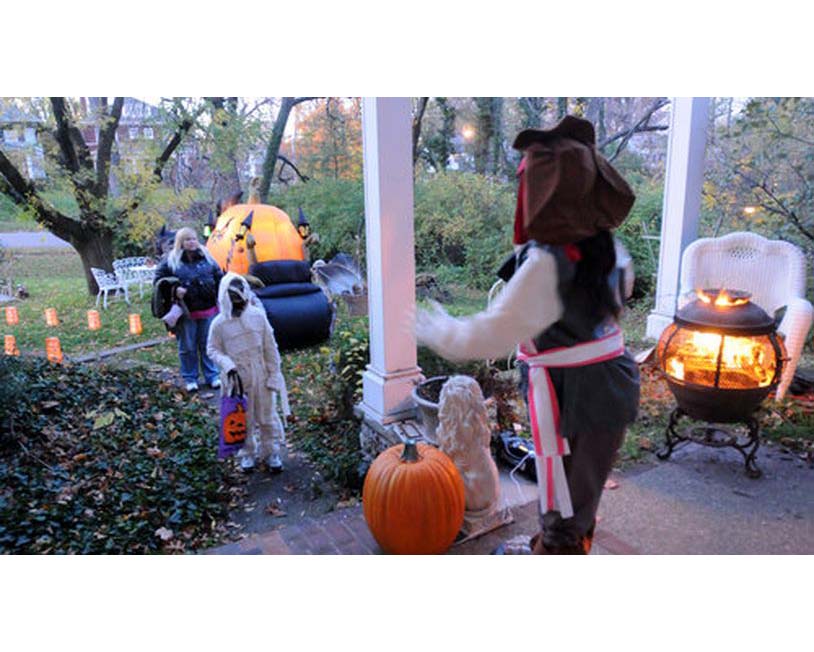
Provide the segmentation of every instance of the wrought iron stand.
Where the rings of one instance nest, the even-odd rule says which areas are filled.
[[[698,426],[686,429],[683,435],[676,430],[678,423],[682,417],[691,417],[679,407],[675,407],[670,416],[670,420],[665,432],[666,441],[664,449],[656,454],[661,459],[668,459],[676,447],[683,442],[689,441],[695,443],[716,448],[731,447],[739,451],[745,459],[745,470],[747,477],[755,479],[761,477],[762,472],[757,466],[755,460],[759,442],[759,434],[760,428],[757,420],[753,417],[741,422],[749,429],[749,437],[744,437],[725,429],[715,426]]]

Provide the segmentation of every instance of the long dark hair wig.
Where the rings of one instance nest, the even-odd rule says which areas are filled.
[[[609,278],[616,266],[616,256],[613,238],[609,231],[603,230],[597,234],[576,243],[582,257],[577,264],[572,286],[575,301],[582,303],[587,312],[595,317],[597,323],[609,316],[618,318],[621,308],[613,291]]]

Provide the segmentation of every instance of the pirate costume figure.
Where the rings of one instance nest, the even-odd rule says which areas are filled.
[[[418,311],[416,327],[418,341],[450,360],[499,358],[516,348],[521,391],[527,402],[534,444],[542,529],[528,544],[534,554],[588,554],[601,493],[628,424],[635,420],[639,398],[638,368],[626,350],[617,318],[621,308],[613,238],[609,231],[623,222],[636,198],[626,182],[596,150],[592,123],[569,115],[551,130],[525,129],[517,137],[513,146],[525,154],[518,170],[520,180],[514,231],[515,254],[499,272],[507,282],[503,291],[487,310],[461,320],[451,317],[436,305],[432,312]]]
[[[227,392],[235,380],[234,375],[239,374],[248,400],[246,445],[238,452],[241,468],[246,471],[252,469],[257,461],[265,459],[271,472],[282,472],[281,446],[284,440],[284,427],[277,408],[279,398],[284,416],[290,415],[285,379],[282,374],[279,353],[273,330],[263,309],[254,304],[255,300],[245,278],[234,273],[227,273],[221,281],[218,300],[220,312],[211,325],[207,348],[208,354],[221,370],[223,392]]]

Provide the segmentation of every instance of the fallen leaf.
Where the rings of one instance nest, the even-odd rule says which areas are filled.
[[[604,488],[608,490],[613,490],[618,488],[619,487],[619,483],[614,480],[610,479],[608,479],[605,483]]]
[[[270,503],[266,509],[266,513],[274,517],[282,517],[286,516],[286,512],[279,507],[276,503]]]
[[[57,407],[60,405],[60,401],[45,401],[40,404],[40,406],[44,409],[49,409]]]
[[[114,422],[115,418],[115,412],[106,412],[95,418],[93,426],[93,430],[97,430],[110,425]]]
[[[174,534],[172,530],[164,527],[160,527],[162,528],[157,529],[154,534],[159,537],[163,541],[168,541],[173,538]]]

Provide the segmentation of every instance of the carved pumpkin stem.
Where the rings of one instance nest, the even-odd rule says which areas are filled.
[[[418,452],[416,438],[408,437],[405,442],[403,452],[400,459],[402,462],[413,463],[420,461],[420,456]]]

